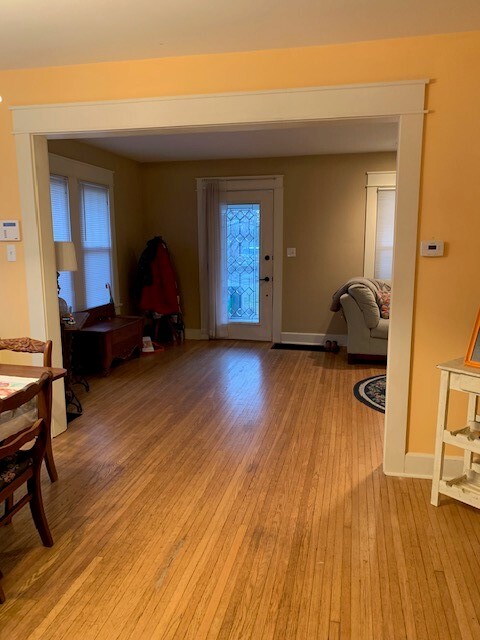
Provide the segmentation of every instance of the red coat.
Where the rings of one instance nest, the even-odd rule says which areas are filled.
[[[168,250],[164,242],[160,241],[157,246],[156,251],[150,263],[150,273],[149,284],[144,284],[142,288],[140,300],[140,307],[142,310],[155,312],[163,315],[170,314],[174,314],[180,312],[178,291],[175,273],[169,254]]]

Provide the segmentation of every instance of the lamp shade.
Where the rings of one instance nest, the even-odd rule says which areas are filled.
[[[77,271],[77,263],[74,243],[70,241],[55,241],[55,247],[56,263],[57,271]]]

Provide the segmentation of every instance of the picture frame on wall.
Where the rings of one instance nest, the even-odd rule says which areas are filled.
[[[480,368],[480,309],[476,318],[474,327],[470,341],[467,353],[464,360],[464,364],[470,366]]]

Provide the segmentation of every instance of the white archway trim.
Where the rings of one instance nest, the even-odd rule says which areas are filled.
[[[18,167],[23,236],[25,245],[27,289],[31,335],[40,339],[51,339],[54,344],[52,355],[52,365],[62,367],[61,343],[55,258],[50,201],[50,182],[47,141],[45,137],[22,134],[16,137],[17,163]],[[66,429],[66,411],[63,379],[53,383],[52,435],[56,436]]]
[[[398,141],[397,164],[397,180],[392,289],[391,315],[389,335],[387,375],[388,381],[386,403],[388,407],[388,420],[386,415],[384,445],[384,472],[394,474],[405,473],[405,455],[400,468],[399,451],[406,452],[406,446],[409,400],[415,276],[417,249],[418,204],[420,183],[421,151],[421,143],[423,132],[423,118],[413,115],[405,115],[400,118]]]
[[[394,286],[388,371],[389,380],[386,417],[384,471],[389,474],[404,475],[410,381],[410,366],[417,236],[418,203],[426,79],[401,82],[224,94],[13,107],[13,120],[17,143],[18,164],[25,240],[29,258],[26,262],[28,294],[31,322],[36,322],[36,334],[58,336],[58,310],[52,302],[55,298],[54,281],[47,275],[54,271],[50,216],[50,205],[45,184],[40,184],[48,175],[48,157],[46,144],[32,144],[32,134],[49,137],[76,137],[131,132],[203,127],[241,128],[247,126],[286,122],[316,121],[329,119],[395,117],[399,123],[399,140],[397,160],[397,212],[393,278]]]
[[[423,113],[425,79],[395,83],[387,83],[294,89],[248,93],[237,93],[94,102],[13,107],[14,117],[14,133],[57,134],[77,134],[99,132],[133,131],[166,128],[230,125],[288,122],[346,118],[385,117]]]

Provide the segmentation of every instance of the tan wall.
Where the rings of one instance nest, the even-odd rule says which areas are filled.
[[[117,302],[122,301],[122,313],[133,313],[134,309],[132,302],[132,288],[135,271],[139,256],[145,243],[141,173],[141,165],[131,160],[77,141],[69,140],[49,140],[48,145],[50,152],[75,160],[104,168],[114,172],[114,203],[116,240],[119,286],[119,293]]]
[[[480,33],[473,32],[304,48],[118,62],[6,71],[0,71],[0,84],[3,101],[0,105],[0,172],[1,216],[21,219],[18,179],[10,106],[69,102],[280,89],[300,87],[398,81],[425,78],[433,80],[427,90],[420,204],[419,236],[425,239],[434,237],[448,242],[446,258],[417,259],[408,450],[414,452],[433,452],[438,386],[436,363],[465,354],[480,298],[480,280],[478,276],[478,255],[480,183],[478,176],[480,137],[478,106],[480,102],[480,84],[477,80],[480,64]],[[17,247],[18,262],[7,263],[5,250],[0,247],[0,275],[2,286],[0,301],[0,336],[33,333],[28,314],[24,247],[21,241]]]
[[[333,314],[328,310],[332,294],[346,279],[363,273],[365,213],[365,171],[393,170],[395,166],[395,153],[377,154],[352,154],[344,155],[161,163],[145,165],[144,172],[146,225],[149,236],[162,235],[167,242],[177,267],[182,295],[187,328],[200,328],[200,308],[198,276],[198,256],[196,178],[213,176],[284,175],[284,247],[297,247],[297,258],[284,258],[282,330],[290,332],[333,333],[346,333],[345,323],[339,314]]]

